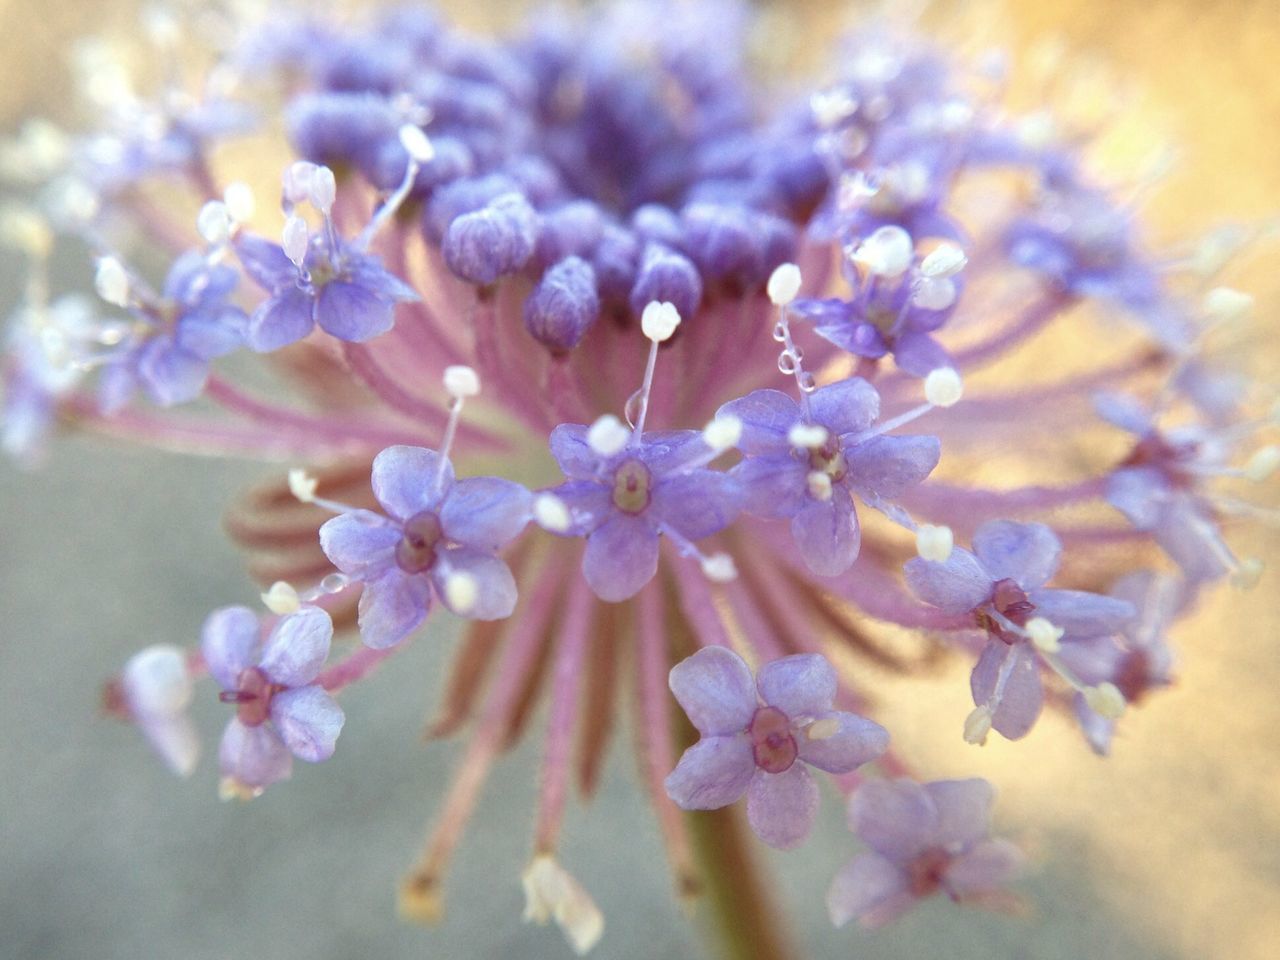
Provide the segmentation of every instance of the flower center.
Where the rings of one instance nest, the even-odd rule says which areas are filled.
[[[257,727],[269,719],[269,709],[271,697],[278,689],[258,667],[251,667],[242,671],[237,679],[237,690],[220,692],[219,699],[223,702],[237,704],[237,717],[241,723],[248,727]]]
[[[996,582],[988,606],[1006,620],[1020,626],[1025,626],[1035,612],[1035,606],[1014,580],[1007,578]],[[975,615],[978,625],[994,637],[1011,645],[1021,639],[1019,635],[1009,632],[999,619],[980,609]]]
[[[832,435],[822,446],[809,451],[809,465],[811,470],[828,475],[833,483],[841,481],[848,474],[848,466],[838,438]]]
[[[652,476],[648,468],[639,460],[633,459],[626,461],[616,469],[614,479],[613,502],[618,509],[631,514],[638,514],[648,507],[650,500],[650,490],[652,483]]]
[[[752,742],[754,759],[757,766],[768,773],[783,773],[792,766],[798,754],[798,749],[794,738],[791,733],[791,724],[787,715],[775,707],[761,707],[756,710],[748,729]]]
[[[931,895],[943,886],[943,875],[952,858],[943,848],[935,847],[922,852],[906,865],[911,892],[915,897],[920,898]]]
[[[1121,466],[1132,467],[1155,467],[1175,486],[1189,486],[1194,479],[1194,475],[1189,475],[1181,466],[1195,460],[1198,452],[1198,445],[1193,443],[1172,443],[1155,431],[1141,438],[1126,459],[1122,461]]]
[[[402,540],[396,546],[395,555],[396,563],[404,572],[412,574],[420,573],[430,568],[436,559],[436,547],[444,535],[439,516],[431,511],[422,511],[405,521]]]

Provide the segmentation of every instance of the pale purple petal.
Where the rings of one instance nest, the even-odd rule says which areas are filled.
[[[270,708],[271,719],[284,743],[293,755],[307,762],[319,762],[331,757],[345,718],[343,712],[334,699],[321,687],[315,684],[280,692],[272,697]]]
[[[361,342],[369,340],[390,330],[394,322],[394,302],[357,283],[334,280],[325,284],[319,292],[315,307],[315,320],[323,330],[339,339],[350,342]]]
[[[201,653],[210,674],[224,690],[236,690],[240,673],[257,662],[255,651],[260,637],[260,624],[257,615],[247,607],[234,606],[219,609],[210,614],[203,623],[201,637]]]
[[[1010,646],[995,639],[988,643],[971,675],[971,689],[975,705],[987,704],[997,687],[1001,673],[1008,673],[1000,699],[993,712],[992,725],[995,730],[1010,740],[1020,739],[1029,732],[1039,715],[1043,705],[1043,687],[1035,656],[1026,643],[1017,643]]]
[[[248,319],[243,312],[235,308],[224,307],[217,309],[208,309],[186,314],[180,320],[176,329],[176,342],[185,350],[203,359],[207,360],[230,354],[245,345]]]
[[[510,569],[502,559],[489,553],[460,546],[443,553],[430,570],[431,580],[444,605],[457,615],[476,620],[494,620],[507,618],[513,612],[517,599],[517,587]],[[476,593],[474,603],[464,608],[455,606],[447,589],[448,577],[457,574],[467,575],[475,579]]]
[[[264,644],[259,664],[261,669],[274,683],[292,687],[311,683],[318,674],[328,656],[333,632],[332,620],[327,612],[319,607],[306,606],[278,620]]]
[[[773,774],[758,770],[749,783],[747,790],[747,811],[749,824],[762,841],[778,849],[789,849],[799,845],[809,836],[816,818],[819,802],[818,786],[802,763],[795,763],[783,773]]]
[[[1189,581],[1200,581],[1217,579],[1228,572],[1221,556],[1229,551],[1215,522],[1200,509],[1193,499],[1187,496],[1179,496],[1170,503],[1163,505],[1154,532],[1155,540],[1165,552],[1181,569]]]
[[[291,287],[263,302],[250,316],[248,328],[248,344],[256,352],[270,352],[306,337],[314,327],[313,311],[314,303],[311,297],[302,290]]]
[[[865,379],[853,377],[822,387],[809,395],[809,404],[813,421],[826,427],[834,436],[860,432],[868,428],[879,415],[880,399],[876,390]]]
[[[1061,553],[1061,545],[1057,537],[1049,527],[1039,523],[1021,523],[999,520],[983,524],[975,533],[972,541],[974,552],[994,580],[1012,579],[1024,590],[1036,589],[1048,582],[1056,572]]]
[[[928,334],[920,332],[906,332],[897,339],[893,352],[895,363],[901,370],[914,376],[923,378],[936,369],[954,367],[954,362],[948,353]]]
[[[523,530],[531,516],[532,495],[525,487],[511,481],[493,477],[479,477],[459,481],[451,487],[441,506],[440,516],[445,534],[452,540],[478,549],[492,552],[507,544]]]
[[[246,274],[267,291],[272,292],[294,282],[297,276],[297,269],[285,254],[280,244],[258,236],[242,234],[236,240],[234,247]]]
[[[425,576],[409,575],[397,568],[391,568],[379,577],[365,584],[358,606],[358,622],[362,640],[365,645],[374,649],[384,649],[400,643],[425,620],[431,600],[431,584]]]
[[[700,431],[680,430],[646,432],[641,445],[628,451],[626,455],[635,454],[658,478],[679,471],[708,451]]]
[[[615,512],[611,489],[593,481],[574,480],[560,485],[548,491],[560,499],[569,511],[571,522],[568,529],[560,532],[567,536],[584,536],[592,532]]]
[[[733,468],[731,474],[739,483],[743,492],[743,509],[753,515],[770,519],[790,518],[800,511],[810,500],[807,483],[808,466],[787,454],[779,456],[748,457]]]
[[[729,648],[709,645],[672,667],[669,676],[670,689],[696,729],[705,736],[720,736],[743,732],[749,725],[757,707],[755,687],[750,670],[744,660]]]
[[[1065,638],[1058,653],[1059,660],[1070,670],[1073,675],[1087,685],[1096,685],[1104,681],[1112,680],[1127,652],[1113,635],[1103,635],[1077,638]]]
[[[908,561],[904,566],[905,579],[910,590],[923,601],[948,613],[956,614],[969,612],[988,600],[992,591],[992,578],[971,552],[955,547],[946,561],[938,562],[916,557]]]
[[[990,814],[995,795],[994,790],[990,783],[980,778],[938,781],[924,784],[924,788],[934,803],[938,817],[938,824],[934,839],[935,843],[943,845],[956,844],[968,845],[988,836],[990,829]]]
[[[199,759],[200,749],[199,735],[191,718],[183,713],[178,715],[138,718],[138,725],[149,743],[171,771],[182,777],[188,777],[193,773]]]
[[[783,452],[789,452],[791,446],[787,438],[791,427],[801,420],[800,406],[790,396],[780,391],[771,389],[761,389],[722,405],[717,412],[717,416],[732,415],[740,419],[744,428],[737,448],[748,456]]]
[[[219,747],[219,761],[222,774],[248,787],[262,788],[288,778],[292,768],[292,755],[279,736],[264,724],[248,728],[234,717],[226,727]]]
[[[857,516],[848,493],[838,486],[829,500],[811,502],[791,519],[791,532],[806,564],[813,572],[821,576],[837,576],[850,568],[858,556],[860,544],[860,533]]]
[[[612,602],[624,601],[639,592],[656,574],[659,550],[659,536],[644,519],[617,511],[588,537],[582,564],[583,573],[590,587],[600,599]]]
[[[780,710],[790,718],[795,719],[806,716],[815,716],[829,712],[837,690],[837,677],[834,669],[824,656],[817,654],[797,654],[775,660],[763,666],[758,672],[757,685],[761,701]]]
[[[437,508],[444,493],[455,482],[451,464],[446,459],[441,483],[437,487],[436,478],[441,459],[438,453],[432,450],[415,446],[396,445],[384,449],[375,457],[372,467],[372,487],[375,497],[388,514],[400,520],[406,520],[420,512]]]
[[[1082,694],[1076,693],[1073,699],[1073,710],[1085,738],[1094,753],[1104,757],[1109,755],[1116,725],[1114,720],[1102,717],[1091,708]]]
[[[140,382],[154,402],[162,406],[170,406],[191,401],[201,394],[208,377],[209,365],[207,361],[180,347],[170,338],[153,340],[139,352],[137,359],[137,374]]]
[[[1083,591],[1050,589],[1032,590],[1027,596],[1036,608],[1035,615],[1046,618],[1069,635],[1091,636],[1118,632],[1131,623],[1136,614],[1134,607],[1126,601],[1103,595]]]
[[[1138,436],[1145,435],[1154,428],[1148,408],[1135,398],[1127,394],[1105,392],[1096,394],[1092,399],[1095,409],[1102,418],[1113,425]]]
[[[840,928],[856,917],[865,928],[875,928],[889,923],[917,901],[910,891],[910,881],[905,871],[897,864],[875,853],[866,853],[857,857],[837,873],[826,895],[828,913],[833,924]]]
[[[819,739],[809,739],[803,734],[798,735],[800,759],[829,773],[840,774],[847,773],[883,755],[889,744],[889,732],[873,721],[852,713],[834,711],[817,716],[819,720],[833,720],[839,725],[833,735]]]
[[[168,645],[154,645],[137,652],[126,663],[121,672],[121,684],[130,713],[136,719],[147,717],[167,717],[182,713],[190,704],[193,694],[193,681],[187,666],[187,654],[179,647]],[[253,637],[256,639],[256,619]]]
[[[1126,516],[1137,530],[1151,530],[1160,520],[1162,499],[1168,495],[1168,483],[1160,472],[1153,468],[1138,467],[1118,470],[1107,481],[1106,496],[1108,502]]]
[[[848,805],[848,821],[850,829],[874,850],[895,863],[905,863],[935,843],[939,822],[938,812],[931,796],[921,785],[906,779],[892,780],[871,780],[859,786]]]
[[[562,424],[553,429],[549,439],[550,452],[567,478],[578,480],[591,480],[596,478],[601,464],[602,458],[591,449],[586,440],[588,426],[576,424]]]
[[[869,501],[880,499],[893,500],[924,480],[936,467],[940,457],[940,443],[936,437],[924,436],[896,436],[882,435],[845,448],[845,454],[849,469],[849,482],[860,497]]]
[[[718,809],[736,802],[746,790],[756,770],[750,742],[746,736],[740,735],[705,737],[685,751],[675,769],[665,780],[666,793],[677,805],[686,810],[703,810]]]
[[[980,842],[967,852],[955,858],[947,868],[944,877],[946,887],[950,893],[961,900],[996,891],[1010,882],[1021,872],[1025,864],[1025,856],[1010,840],[994,839]]]
[[[373,578],[394,561],[396,544],[403,538],[403,530],[379,514],[366,510],[353,510],[326,521],[319,529],[320,546],[328,558],[342,573],[361,579]]]
[[[649,512],[689,541],[702,539],[728,527],[740,509],[741,493],[737,480],[727,473],[700,469],[662,479],[655,485]]]

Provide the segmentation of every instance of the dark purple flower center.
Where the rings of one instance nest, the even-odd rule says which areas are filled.
[[[848,472],[848,466],[838,437],[832,435],[822,446],[811,450],[808,455],[810,470],[827,474],[834,484],[844,479]]]
[[[242,671],[237,679],[237,688],[232,691],[224,691],[218,695],[221,702],[237,704],[237,717],[246,727],[256,727],[265,722],[269,717],[270,700],[274,693],[283,688],[272,683],[263,671],[255,666]]]
[[[1136,650],[1127,654],[1119,665],[1113,681],[1129,704],[1137,705],[1154,686],[1158,685],[1159,681],[1153,674],[1150,658],[1145,651]]]
[[[651,498],[652,474],[644,463],[636,459],[631,459],[622,463],[615,472],[614,477],[613,503],[621,511],[632,514],[637,514],[648,508]]]
[[[409,574],[420,573],[429,569],[435,561],[437,546],[444,536],[441,522],[437,514],[431,511],[423,511],[406,520],[403,529],[403,537],[396,546],[395,555],[396,562],[400,569]]]
[[[757,709],[748,728],[748,732],[751,738],[755,763],[762,770],[775,774],[784,772],[792,766],[798,756],[798,748],[791,732],[791,725],[788,716],[777,708],[766,706]]]
[[[1025,626],[1034,614],[1035,606],[1014,580],[1008,578],[995,582],[990,602],[975,612],[975,618],[979,626],[984,629],[992,636],[1010,645],[1019,641],[1022,637],[1007,630],[998,618],[992,616],[987,607],[1005,619],[1019,626]]]
[[[910,890],[915,897],[920,898],[932,895],[944,886],[944,874],[952,859],[951,854],[938,846],[924,851],[905,865],[909,881]]]
[[[1170,483],[1176,486],[1190,486],[1195,478],[1193,474],[1189,474],[1182,468],[1182,464],[1195,460],[1198,453],[1198,444],[1192,443],[1173,444],[1157,432],[1151,432],[1140,439],[1126,459],[1120,465],[1124,467],[1150,467],[1160,470]]]

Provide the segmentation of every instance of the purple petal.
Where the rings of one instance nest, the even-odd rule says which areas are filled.
[[[170,406],[191,401],[200,395],[208,378],[209,366],[207,361],[181,348],[169,338],[153,340],[139,352],[137,363],[137,374],[140,382],[154,402],[162,406]]]
[[[960,899],[977,896],[995,891],[1007,884],[1019,874],[1025,865],[1025,857],[1019,849],[1009,841],[1000,839],[982,841],[950,863],[945,872],[945,883],[950,893]]]
[[[460,546],[441,555],[431,570],[431,580],[446,607],[457,615],[477,620],[494,620],[507,618],[513,612],[517,599],[517,589],[511,570],[504,561],[490,553]],[[477,588],[474,603],[464,608],[456,607],[450,600],[446,586],[449,575],[464,574],[473,577]]]
[[[319,762],[331,757],[345,718],[342,710],[330,695],[321,687],[315,684],[288,690],[273,695],[270,707],[271,719],[284,743],[293,755],[307,762]]]
[[[809,501],[807,482],[808,469],[805,464],[788,455],[748,457],[732,469],[731,474],[741,486],[744,498],[743,509],[748,513],[769,519],[790,518],[800,511]]]
[[[1039,523],[1021,523],[999,520],[983,524],[975,533],[972,541],[974,552],[994,580],[1013,579],[1024,590],[1036,589],[1048,582],[1056,572],[1061,552],[1061,545],[1057,537],[1049,527]]]
[[[431,599],[431,584],[425,576],[409,575],[393,567],[376,579],[366,583],[359,601],[358,620],[362,640],[365,645],[374,649],[385,649],[400,643],[422,623],[427,614]]]
[[[883,755],[889,745],[889,733],[882,727],[873,721],[852,713],[834,711],[817,716],[818,720],[833,720],[838,724],[836,732],[831,736],[812,740],[801,735],[798,755],[806,762],[830,773],[841,774],[850,772],[858,767]]]
[[[210,674],[224,690],[237,689],[239,675],[244,670],[256,664],[255,649],[260,637],[260,624],[257,615],[247,607],[235,606],[218,609],[210,614],[203,623],[201,638],[201,652]]]
[[[1089,685],[1095,685],[1114,678],[1122,661],[1126,656],[1126,651],[1113,635],[1065,638],[1058,653],[1059,660],[1082,682]]]
[[[748,788],[756,769],[750,742],[745,735],[705,737],[686,750],[675,768],[665,781],[666,793],[677,805],[686,810],[703,810],[718,809],[736,802]]]
[[[722,405],[717,412],[717,416],[732,415],[740,419],[744,428],[737,448],[747,456],[776,453],[789,453],[791,446],[787,438],[791,427],[801,420],[800,406],[789,395],[773,389],[761,389]]]
[[[1029,598],[1036,607],[1036,615],[1047,619],[1070,635],[1085,637],[1119,632],[1132,621],[1137,612],[1128,601],[1083,591],[1048,589],[1030,591]]]
[[[290,687],[295,687],[311,683],[319,672],[328,656],[333,632],[333,625],[328,613],[319,607],[306,606],[279,620],[265,642],[259,664],[262,671],[275,683]]]
[[[876,853],[866,853],[854,859],[835,876],[826,896],[827,909],[832,923],[840,928],[857,917],[862,926],[870,929],[889,923],[914,904],[916,899],[910,891],[910,879],[901,867]]]
[[[593,481],[570,481],[554,488],[550,492],[560,498],[569,510],[571,521],[569,529],[562,532],[567,536],[584,536],[592,532],[615,512],[611,489]]]
[[[363,342],[383,334],[392,328],[394,321],[394,302],[357,283],[333,280],[324,285],[317,296],[314,318],[321,328],[333,336],[348,342]]]
[[[654,487],[650,512],[686,539],[697,540],[707,537],[727,527],[736,516],[740,508],[741,494],[737,480],[727,473],[700,469],[661,479]]]
[[[361,579],[368,579],[375,576],[393,562],[395,547],[404,535],[402,529],[379,514],[366,510],[353,510],[326,521],[319,529],[320,546],[328,558],[342,573]]]
[[[766,843],[778,849],[789,849],[799,845],[809,836],[816,818],[819,802],[818,786],[803,764],[795,763],[783,773],[772,774],[759,770],[752,778],[747,789],[747,811],[749,823],[757,835]]]
[[[176,328],[176,341],[183,349],[205,360],[228,355],[246,344],[248,318],[241,310],[231,307],[208,309],[186,314],[180,319]]]
[[[830,711],[837,689],[836,673],[827,659],[820,654],[797,654],[772,661],[758,671],[757,685],[761,700],[766,704],[777,708],[793,719],[824,714]]]
[[[656,574],[659,550],[659,536],[644,519],[616,511],[588,537],[582,564],[583,573],[589,585],[599,598],[611,602],[623,601],[638,593]]]
[[[880,399],[877,391],[865,379],[853,377],[820,388],[810,395],[809,402],[813,420],[836,435],[860,432],[868,428],[879,415]]]
[[[1194,582],[1218,579],[1228,571],[1221,558],[1228,550],[1215,523],[1190,497],[1182,495],[1162,507],[1154,531],[1154,537],[1166,554],[1179,565],[1187,579]]]
[[[586,439],[588,426],[576,424],[562,424],[553,429],[549,439],[550,452],[567,478],[579,480],[595,480],[601,465],[601,457],[590,448]]]
[[[923,601],[946,612],[955,614],[969,612],[989,599],[992,589],[992,578],[971,552],[956,547],[945,562],[930,561],[917,557],[908,561],[904,568],[906,582],[910,590]]]
[[[1039,715],[1043,705],[1043,688],[1035,656],[1026,643],[1017,643],[1010,646],[993,639],[988,644],[971,674],[971,689],[975,705],[987,704],[996,690],[1001,672],[1008,673],[999,701],[994,710],[992,724],[994,729],[1010,740],[1020,739],[1029,732]]]
[[[371,482],[375,498],[388,514],[403,521],[422,511],[436,509],[443,493],[448,491],[454,482],[453,468],[446,458],[442,479],[437,488],[436,477],[442,459],[436,451],[419,447],[396,445],[382,450],[373,460]]]
[[[496,551],[516,537],[530,520],[532,497],[526,488],[517,483],[494,477],[480,477],[459,481],[452,486],[441,505],[440,515],[445,534],[452,540],[480,550]]]
[[[1154,428],[1149,411],[1146,406],[1128,394],[1109,392],[1097,393],[1093,398],[1094,407],[1099,416],[1113,425],[1138,436],[1143,436]]]
[[[661,477],[679,470],[708,451],[700,431],[680,430],[646,432],[638,451],[639,457],[649,468],[655,476]]]
[[[669,673],[670,689],[696,729],[704,736],[711,737],[740,733],[749,726],[757,706],[755,687],[750,670],[744,660],[729,648],[709,645],[674,666]]]
[[[414,289],[383,267],[379,258],[372,256],[364,256],[352,263],[347,272],[347,278],[353,283],[372,293],[389,300],[408,302],[417,301],[421,299]]]
[[[850,568],[858,556],[860,544],[860,533],[857,516],[848,493],[843,488],[837,487],[828,501],[812,501],[791,519],[792,534],[808,567],[819,576],[837,576]]]
[[[924,480],[936,467],[940,457],[940,443],[936,437],[924,436],[896,436],[882,435],[844,448],[850,472],[849,480],[853,488],[862,499],[871,502],[879,499],[893,500]]]
[[[234,247],[246,274],[265,290],[272,293],[288,284],[292,284],[297,276],[297,269],[285,254],[280,244],[257,236],[242,234],[236,240]]]
[[[990,813],[994,798],[994,790],[990,783],[979,778],[961,780],[934,781],[923,785],[934,804],[939,818],[933,842],[942,845],[959,844],[968,845],[988,836],[990,828]]]
[[[895,863],[905,863],[935,843],[939,824],[938,812],[931,796],[921,785],[906,779],[892,780],[871,780],[861,785],[853,795],[848,807],[848,821],[850,829],[874,850]]]
[[[1161,513],[1161,499],[1168,494],[1169,486],[1162,474],[1157,469],[1140,467],[1117,470],[1108,480],[1106,491],[1106,500],[1126,516],[1137,530],[1151,530],[1158,523]]]
[[[222,774],[248,787],[263,788],[291,776],[292,755],[279,736],[264,724],[248,728],[234,717],[226,727],[219,747],[219,760]]]
[[[178,647],[167,645],[155,645],[139,651],[128,660],[121,672],[121,683],[131,715],[136,719],[147,717],[167,717],[180,714],[189,706],[193,693],[192,679],[188,670],[186,653]]]
[[[942,368],[953,368],[954,362],[948,353],[928,334],[920,332],[906,332],[897,338],[893,352],[895,363],[899,369],[914,376],[922,378],[934,370]]]
[[[188,777],[194,772],[200,753],[200,739],[194,723],[189,716],[183,714],[174,716],[138,718],[138,725],[148,742],[172,772],[182,777]]]
[[[1076,693],[1073,699],[1073,710],[1085,739],[1096,755],[1104,757],[1109,755],[1116,724],[1114,720],[1102,717],[1091,708],[1082,694]]]
[[[248,344],[256,352],[270,352],[302,339],[310,333],[314,326],[313,310],[314,304],[311,296],[296,287],[290,287],[262,303],[249,318],[248,331]]]

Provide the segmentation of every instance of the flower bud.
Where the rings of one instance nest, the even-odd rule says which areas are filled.
[[[483,285],[491,284],[501,276],[517,272],[526,264],[534,251],[535,235],[535,214],[525,199],[517,193],[506,193],[496,198],[479,210],[459,216],[448,227],[442,247],[446,263],[456,275],[472,283]]]
[[[671,302],[683,318],[695,315],[702,298],[702,282],[697,269],[687,257],[659,244],[651,244],[645,249],[640,269],[630,295],[630,304],[635,314],[640,315],[649,302]]]
[[[569,257],[549,269],[526,302],[524,312],[525,326],[534,337],[554,352],[566,352],[576,346],[597,319],[600,307],[594,271],[588,263],[577,257]]]

